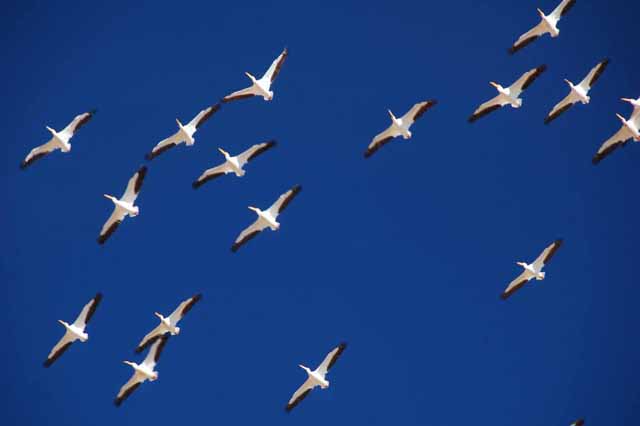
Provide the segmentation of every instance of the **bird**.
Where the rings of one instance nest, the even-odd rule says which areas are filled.
[[[221,101],[225,103],[255,96],[262,96],[265,101],[272,101],[274,94],[271,90],[271,86],[278,75],[285,60],[288,55],[288,50],[286,47],[281,54],[274,60],[269,68],[266,72],[260,79],[256,79],[253,75],[245,71],[245,75],[251,80],[252,84],[250,87],[234,92],[226,96]]]
[[[110,236],[115,232],[118,227],[127,216],[134,217],[139,214],[139,207],[134,205],[142,186],[145,177],[147,173],[147,166],[142,166],[130,179],[124,193],[120,199],[104,193],[104,197],[110,200],[114,203],[114,208],[113,212],[103,226],[98,238],[98,243],[103,245]]]
[[[640,143],[640,113],[637,113],[627,120],[621,115],[616,113],[617,118],[622,122],[622,126],[613,136],[603,143],[592,159],[592,163],[596,165],[620,146],[625,146],[630,139]]]
[[[537,11],[541,19],[540,23],[530,30],[519,37],[509,50],[509,54],[513,54],[530,44],[542,35],[549,33],[554,38],[559,37],[560,31],[557,26],[561,18],[568,13],[571,8],[575,5],[576,0],[563,0],[549,15],[545,15],[538,7]]]
[[[62,131],[57,132],[52,128],[46,125],[46,129],[52,134],[52,138],[46,143],[37,147],[32,149],[26,157],[21,163],[20,168],[24,170],[25,169],[36,161],[58,149],[65,153],[69,152],[71,149],[71,145],[70,141],[77,131],[90,120],[97,111],[96,109],[77,115]]]
[[[193,307],[202,298],[202,294],[197,294],[192,297],[184,301],[166,318],[157,312],[153,314],[160,319],[160,324],[145,336],[136,348],[135,352],[138,353],[142,352],[145,348],[159,337],[169,333],[173,335],[179,334],[181,329],[177,325],[182,319]]]
[[[84,343],[89,339],[89,335],[85,331],[87,325],[91,319],[103,297],[101,293],[97,293],[84,307],[76,319],[71,325],[62,320],[58,320],[59,323],[65,327],[65,334],[52,349],[44,363],[44,367],[49,367],[70,347],[72,343],[78,340]]]
[[[218,148],[219,152],[223,154],[225,158],[225,162],[218,166],[205,170],[201,176],[197,180],[193,182],[192,186],[195,190],[204,184],[204,183],[226,174],[233,173],[238,177],[241,177],[245,175],[245,171],[243,168],[248,162],[276,145],[276,141],[272,140],[266,142],[254,145],[237,156],[232,156],[227,152],[221,148]]]
[[[437,104],[437,100],[429,100],[417,103],[406,113],[406,114],[399,118],[395,117],[391,110],[388,110],[392,123],[387,129],[375,136],[365,152],[363,157],[368,158],[376,152],[381,147],[396,137],[401,136],[406,140],[412,137],[412,133],[409,129],[417,119],[421,117],[425,112]]]
[[[276,221],[278,217],[285,209],[293,199],[302,189],[301,185],[296,185],[279,197],[268,209],[264,211],[252,206],[247,207],[259,216],[256,221],[240,233],[233,244],[231,249],[234,253],[244,244],[257,235],[267,227],[276,232],[280,227],[280,223]]]
[[[634,107],[634,109],[631,116],[631,119],[636,119],[639,115],[640,117],[640,97],[636,100],[628,98],[621,98],[621,100],[630,104]]]
[[[564,240],[558,239],[544,249],[542,253],[537,257],[533,263],[529,264],[525,262],[516,262],[517,265],[521,266],[524,270],[518,277],[511,282],[501,296],[504,301],[528,282],[533,279],[540,281],[545,279],[545,272],[541,271],[549,262],[553,256],[562,244]]]
[[[187,146],[191,146],[195,143],[195,139],[193,136],[202,124],[210,118],[215,113],[220,109],[220,104],[216,104],[206,108],[198,113],[187,125],[183,125],[176,117],[176,122],[179,128],[176,133],[160,142],[153,148],[151,152],[146,155],[147,160],[152,160],[164,152],[184,142]]]
[[[327,373],[335,363],[347,346],[345,342],[341,343],[328,354],[320,365],[313,371],[303,365],[298,366],[307,372],[308,378],[295,392],[287,404],[285,409],[288,413],[299,404],[315,387],[319,386],[323,389],[329,388],[330,382],[326,378]]]
[[[481,105],[473,114],[468,121],[472,123],[484,116],[504,106],[509,105],[514,108],[521,108],[523,101],[520,96],[547,68],[546,64],[528,71],[522,75],[519,79],[510,86],[506,88],[495,82],[489,82],[499,93],[497,96]]]
[[[582,81],[577,86],[567,79],[563,80],[570,86],[570,92],[562,101],[555,105],[551,112],[549,113],[544,122],[548,124],[572,107],[575,103],[579,102],[583,104],[588,104],[590,101],[590,96],[588,95],[591,89],[607,67],[610,61],[609,59],[604,59],[596,65]]]
[[[140,364],[128,361],[124,361],[123,363],[130,366],[134,369],[134,373],[130,379],[122,386],[118,393],[114,402],[116,406],[120,406],[124,400],[130,396],[141,384],[148,380],[152,382],[158,379],[159,375],[157,371],[154,371],[155,367],[164,348],[169,338],[170,337],[165,335],[155,340],[143,362]]]
[[[583,426],[585,422],[584,423],[584,419],[578,419],[569,426]]]

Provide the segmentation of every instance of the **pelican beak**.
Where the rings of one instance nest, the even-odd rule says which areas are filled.
[[[249,73],[250,72],[245,72],[245,74],[247,77],[253,81],[255,80],[254,76]]]
[[[301,364],[299,364],[299,367],[304,370],[306,370],[305,366],[304,366]]]
[[[226,156],[227,154],[227,152],[221,148],[218,148],[219,152]]]
[[[628,103],[632,103],[633,101],[632,99],[626,98],[621,98],[621,100]]]
[[[178,126],[182,127],[182,124],[178,118],[176,118],[176,122],[178,125]]]
[[[49,132],[54,133],[54,129],[50,128],[52,127],[46,126],[45,127]]]
[[[542,10],[538,8],[537,7],[537,11],[540,16],[540,17],[544,18],[545,16]]]
[[[103,194],[104,197],[108,199],[109,199],[113,198],[111,196],[107,194]]]
[[[572,82],[567,79],[564,79],[564,80],[568,85],[573,86]]]
[[[492,81],[488,83],[490,84],[490,85],[497,89],[499,88],[499,84],[495,82]]]
[[[257,208],[253,206],[249,206],[248,209],[253,211],[256,212],[257,212],[258,209]]]
[[[154,315],[158,317],[158,318],[162,320],[162,318],[163,318],[161,314],[157,312],[154,312]]]
[[[58,320],[58,321],[61,325],[65,326],[65,322],[61,320]]]
[[[616,114],[616,115],[623,123],[626,122],[626,119],[621,115],[617,113]]]

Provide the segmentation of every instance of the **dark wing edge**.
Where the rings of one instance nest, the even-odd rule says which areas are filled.
[[[20,165],[20,169],[24,170],[29,166],[38,160],[50,154],[50,152],[44,152],[33,155],[28,161],[22,161]]]
[[[501,294],[501,298],[502,300],[506,300],[526,284],[529,280],[525,279],[523,279],[523,280],[517,283],[517,284],[507,291],[505,291]]]
[[[561,13],[561,17],[567,14],[573,7],[576,3],[576,0],[571,0],[564,8]]]
[[[181,312],[181,316],[183,317],[192,309],[194,305],[202,299],[202,294],[195,294],[191,299],[187,305],[185,306]]]
[[[596,165],[620,146],[625,146],[627,142],[618,142],[616,143],[611,145],[600,153],[596,153],[592,160],[592,165]]]
[[[543,260],[543,264],[545,264],[545,266],[555,254],[560,247],[561,247],[563,243],[563,239],[558,239],[554,241],[553,246],[549,252],[545,257]]]
[[[248,98],[256,96],[255,94],[244,94],[242,95],[230,96],[225,96],[221,101],[222,103],[226,103],[231,102],[237,100]]]
[[[247,235],[241,240],[237,242],[236,242],[232,245],[231,250],[233,253],[237,252],[240,247],[259,234],[261,231],[257,230]]]
[[[69,342],[64,345],[56,352],[49,358],[47,358],[43,365],[46,368],[50,367],[72,344],[74,342]]]
[[[541,74],[547,70],[547,65],[543,64],[535,69],[534,73],[531,75],[529,77],[524,83],[522,87],[522,91],[526,90]]]
[[[598,64],[598,67],[595,73],[591,79],[589,83],[590,88],[591,87],[595,86],[594,85],[601,76],[609,64],[611,59],[607,58],[606,58]]]
[[[214,179],[219,177],[225,175],[224,171],[219,173],[216,173],[209,175],[204,178],[194,181],[192,184],[193,189],[197,189],[199,188],[207,182]]]
[[[98,237],[97,242],[101,245],[105,244],[105,243],[116,230],[122,222],[123,221],[119,220],[115,222],[114,222],[107,230],[106,232]]]
[[[371,157],[374,153],[378,151],[382,146],[388,143],[393,139],[394,139],[392,135],[388,137],[380,140],[375,144],[371,147],[368,147],[364,154],[364,157],[367,158]]]
[[[154,359],[155,362],[158,363],[160,356],[163,351],[170,336],[169,334],[165,334],[159,337],[160,341],[161,340],[157,348]],[[156,340],[155,338],[154,341]]]
[[[287,413],[291,412],[301,401],[307,397],[312,390],[313,389],[309,389],[304,392],[297,398],[294,401],[287,405],[285,409]]]
[[[509,47],[508,53],[512,55],[519,51],[533,42],[540,37],[536,35],[534,35],[524,40],[520,43],[518,45],[517,41],[510,49]]]
[[[221,105],[218,103],[214,105],[213,105],[209,111],[199,120],[195,127],[197,129],[215,113],[220,109]]]
[[[342,342],[338,347],[338,351],[335,353],[328,366],[327,367],[327,371],[329,371],[346,348],[347,347],[347,343],[346,342]]]
[[[137,194],[139,193],[148,170],[147,166],[143,166],[136,172],[137,176],[134,188],[134,193]]]
[[[569,103],[563,107],[554,112],[554,113],[550,114],[545,118],[544,122],[545,124],[549,124],[557,118],[562,114],[568,110],[574,105],[573,103]]]
[[[124,400],[128,398],[142,383],[143,382],[138,382],[125,391],[120,397],[115,397],[117,398],[113,401],[116,406],[120,406]]]
[[[92,304],[89,309],[85,319],[85,324],[88,324],[91,319],[93,316],[98,306],[102,300],[103,296],[101,293],[97,293],[95,297],[93,298],[92,303]]]
[[[501,108],[502,108],[502,106],[498,104],[492,106],[478,112],[469,117],[468,121],[469,123],[473,123],[479,119]]]
[[[145,159],[149,161],[153,160],[161,154],[172,148],[176,147],[178,145],[174,143],[166,145],[165,146],[154,151],[152,150],[150,153],[146,154]]]
[[[282,213],[293,199],[298,195],[302,188],[302,186],[300,185],[296,185],[290,190],[293,191],[289,195],[283,202],[278,210],[278,214]]]
[[[281,54],[282,56],[277,64],[273,74],[271,77],[271,82],[272,84],[280,72],[283,64],[288,55],[288,50],[286,47]]]
[[[278,143],[274,140],[270,140],[266,142],[266,145],[258,149],[247,158],[247,162],[249,162],[256,157],[273,147]]]
[[[426,104],[421,107],[415,115],[414,117],[414,121],[418,120],[424,113],[434,106],[437,105],[438,101],[434,99],[430,100],[428,100]]]
[[[163,334],[159,334],[155,336],[146,341],[144,344],[140,345],[135,349],[135,353],[140,353],[157,341],[158,339],[162,338]]]
[[[90,121],[90,120],[97,111],[98,110],[94,109],[90,111],[89,111],[85,117],[79,121],[74,130],[73,133],[74,134],[83,126],[88,122]]]

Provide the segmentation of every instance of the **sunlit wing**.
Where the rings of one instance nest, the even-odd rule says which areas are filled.
[[[103,297],[101,293],[97,293],[95,297],[90,300],[83,308],[81,312],[72,325],[84,330],[86,326],[90,321]]]

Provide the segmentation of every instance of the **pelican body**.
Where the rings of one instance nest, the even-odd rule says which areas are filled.
[[[511,87],[505,88],[499,84],[495,82],[490,82],[490,85],[494,87],[498,91],[502,101],[507,104],[516,109],[521,107],[523,103],[523,99],[519,97],[521,93],[521,90],[516,91],[511,89]]]

